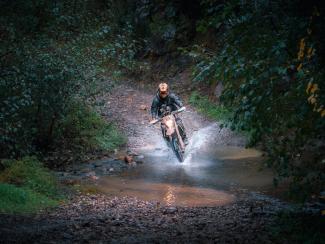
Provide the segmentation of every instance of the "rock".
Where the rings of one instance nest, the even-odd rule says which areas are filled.
[[[98,180],[100,178],[95,175],[91,175],[90,178],[92,180]]]
[[[80,170],[80,172],[85,173],[87,173],[91,171],[91,169],[87,167],[83,168]]]
[[[97,161],[99,162],[95,162],[93,163],[94,167],[101,167],[103,164],[103,162]]]
[[[130,156],[139,156],[139,154],[133,151],[129,150],[127,150],[127,154]]]
[[[93,171],[89,171],[91,172],[88,172],[84,175],[87,177],[91,177],[96,175],[97,174]]]
[[[69,174],[66,172],[59,172],[59,175],[62,177],[67,177]]]
[[[128,155],[127,154],[124,158],[124,161],[129,164],[131,164],[133,161],[133,157]]]
[[[136,160],[140,160],[144,159],[144,156],[143,155],[139,155],[135,157]]]
[[[321,191],[323,192],[320,192],[319,198],[322,203],[325,203],[325,191]]]
[[[114,161],[124,161],[125,160],[125,156],[121,156],[114,158]]]
[[[166,214],[174,214],[179,210],[175,207],[170,206],[172,207],[167,207],[164,211],[163,213]]]
[[[73,185],[80,184],[80,182],[76,179],[64,179],[66,180],[62,180],[61,183],[65,185]]]
[[[67,233],[63,233],[63,237],[66,239],[72,239],[73,237],[73,236]]]
[[[217,99],[217,101],[220,101],[220,97],[224,89],[223,85],[221,81],[220,80],[217,84],[217,85],[215,89],[215,95]]]
[[[134,158],[134,159],[137,163],[141,164],[145,161],[143,161],[144,157],[143,155],[139,155]]]
[[[140,105],[140,110],[147,110],[149,108],[145,105]]]

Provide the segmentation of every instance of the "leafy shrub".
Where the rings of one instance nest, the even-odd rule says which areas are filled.
[[[63,137],[68,139],[68,144],[79,145],[81,148],[90,150],[93,149],[108,150],[112,150],[125,143],[126,141],[125,137],[121,133],[116,126],[111,123],[106,122],[98,113],[88,107],[81,106],[76,102],[71,108],[66,118],[61,123],[59,128],[61,131],[60,133]]]
[[[58,184],[55,178],[48,169],[43,166],[35,157],[26,157],[20,160],[7,160],[3,164],[6,168],[0,173],[0,212],[11,213],[24,213],[35,212],[41,209],[49,207],[56,206],[63,197]]]
[[[46,41],[35,44],[24,44],[20,50],[13,50],[14,54],[12,58],[3,63],[3,66],[1,71],[2,75],[0,82],[0,93],[1,113],[0,117],[1,129],[0,141],[2,156],[6,157],[10,156],[15,157],[32,153],[37,150],[43,149],[49,146],[54,138],[54,129],[60,119],[66,115],[68,107],[78,90],[79,82],[78,84],[79,71],[78,67],[70,58],[65,55],[64,50],[52,50],[51,55],[47,52],[38,51],[52,44]]]
[[[51,207],[57,205],[57,201],[49,198],[41,194],[35,192],[27,188],[17,187],[13,185],[5,183],[0,183],[0,213],[32,213],[44,208]]]
[[[0,53],[1,62],[0,97],[1,110],[0,117],[0,157],[17,158],[27,155],[38,154],[46,154],[56,148],[69,147],[66,141],[83,144],[70,146],[75,149],[86,145],[94,148],[97,142],[97,147],[109,149],[118,143],[112,144],[109,138],[118,141],[114,126],[110,126],[101,121],[88,109],[89,101],[101,92],[109,90],[113,84],[107,83],[107,63],[110,67],[116,66],[130,72],[137,69],[134,59],[138,43],[131,38],[132,26],[126,24],[124,32],[120,35],[115,34],[112,27],[107,25],[101,18],[93,13],[85,13],[75,14],[73,10],[65,11],[64,7],[69,5],[69,1],[60,1],[55,4],[43,1],[34,5],[29,1],[23,3],[19,4],[10,4],[3,6],[1,20],[9,25],[0,25],[0,29],[4,31]],[[22,17],[36,21],[28,22],[31,26],[26,28],[21,24]],[[75,108],[76,102],[81,107],[78,113]],[[69,133],[62,127],[63,125],[74,133]],[[92,118],[96,118],[94,122],[86,121]],[[15,8],[21,15],[10,9]],[[39,11],[45,14],[39,16]],[[75,124],[78,128],[72,129]],[[79,138],[70,138],[75,135]],[[88,131],[81,132],[83,128]],[[84,141],[89,138],[89,142]],[[38,24],[42,23],[41,28]]]
[[[55,178],[48,169],[44,168],[40,162],[34,157],[26,157],[20,160],[12,160],[10,164],[0,175],[0,182],[4,182],[10,184],[14,184],[22,187],[27,188],[33,191],[52,198],[58,198],[59,191],[58,188],[58,184]]]
[[[222,105],[218,105],[210,101],[208,97],[199,94],[198,92],[194,91],[191,95],[189,101],[191,105],[195,106],[198,110],[200,112],[201,112],[210,118],[220,121],[226,122],[230,119],[231,115],[231,113],[227,108]]]

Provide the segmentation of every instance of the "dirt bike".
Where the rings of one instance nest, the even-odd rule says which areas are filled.
[[[165,109],[161,118],[157,119],[154,120],[149,123],[153,125],[158,123],[159,121],[166,128],[162,130],[164,138],[167,140],[168,145],[172,148],[172,149],[176,155],[177,159],[181,162],[185,161],[184,160],[185,145],[183,140],[180,134],[179,129],[176,122],[175,115],[182,112],[186,110],[186,109],[187,108],[183,107],[179,109],[171,112],[170,109]]]

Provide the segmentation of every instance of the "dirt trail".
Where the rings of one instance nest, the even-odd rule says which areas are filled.
[[[150,107],[156,90],[148,90],[134,86],[123,84],[117,86],[110,94],[104,107],[104,115],[117,121],[121,129],[126,132],[128,139],[128,148],[136,150],[137,149],[156,144],[161,138],[161,131],[155,127],[149,126],[150,114]],[[191,138],[194,132],[215,123],[210,121],[203,116],[197,113],[192,107],[185,103],[187,110],[186,112],[181,114],[181,116],[189,138]],[[245,146],[245,138],[234,133],[226,128],[221,130],[216,126],[213,132],[214,134],[213,138],[215,143],[219,145],[224,145]]]

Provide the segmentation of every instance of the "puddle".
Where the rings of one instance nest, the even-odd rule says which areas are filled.
[[[107,177],[100,180],[98,188],[102,192],[108,195],[121,197],[126,196],[136,197],[139,199],[158,202],[162,205],[173,206],[218,206],[228,204],[234,201],[235,199],[234,195],[218,190],[182,185],[163,183],[152,183],[142,180],[135,180],[125,179],[118,177]]]
[[[113,196],[132,196],[140,199],[158,201],[163,204],[167,205],[190,206],[217,206],[231,203],[235,200],[234,189],[254,191],[265,193],[271,192],[273,188],[273,175],[271,171],[265,169],[261,171],[262,159],[262,153],[254,149],[247,149],[240,147],[219,145],[212,140],[216,134],[216,126],[214,125],[202,129],[198,131],[192,136],[191,141],[187,149],[186,158],[184,163],[179,163],[174,155],[162,139],[157,141],[156,145],[150,145],[143,147],[141,152],[145,158],[143,164],[129,170],[117,177],[108,176],[101,179],[98,183],[98,187],[100,191]]]

